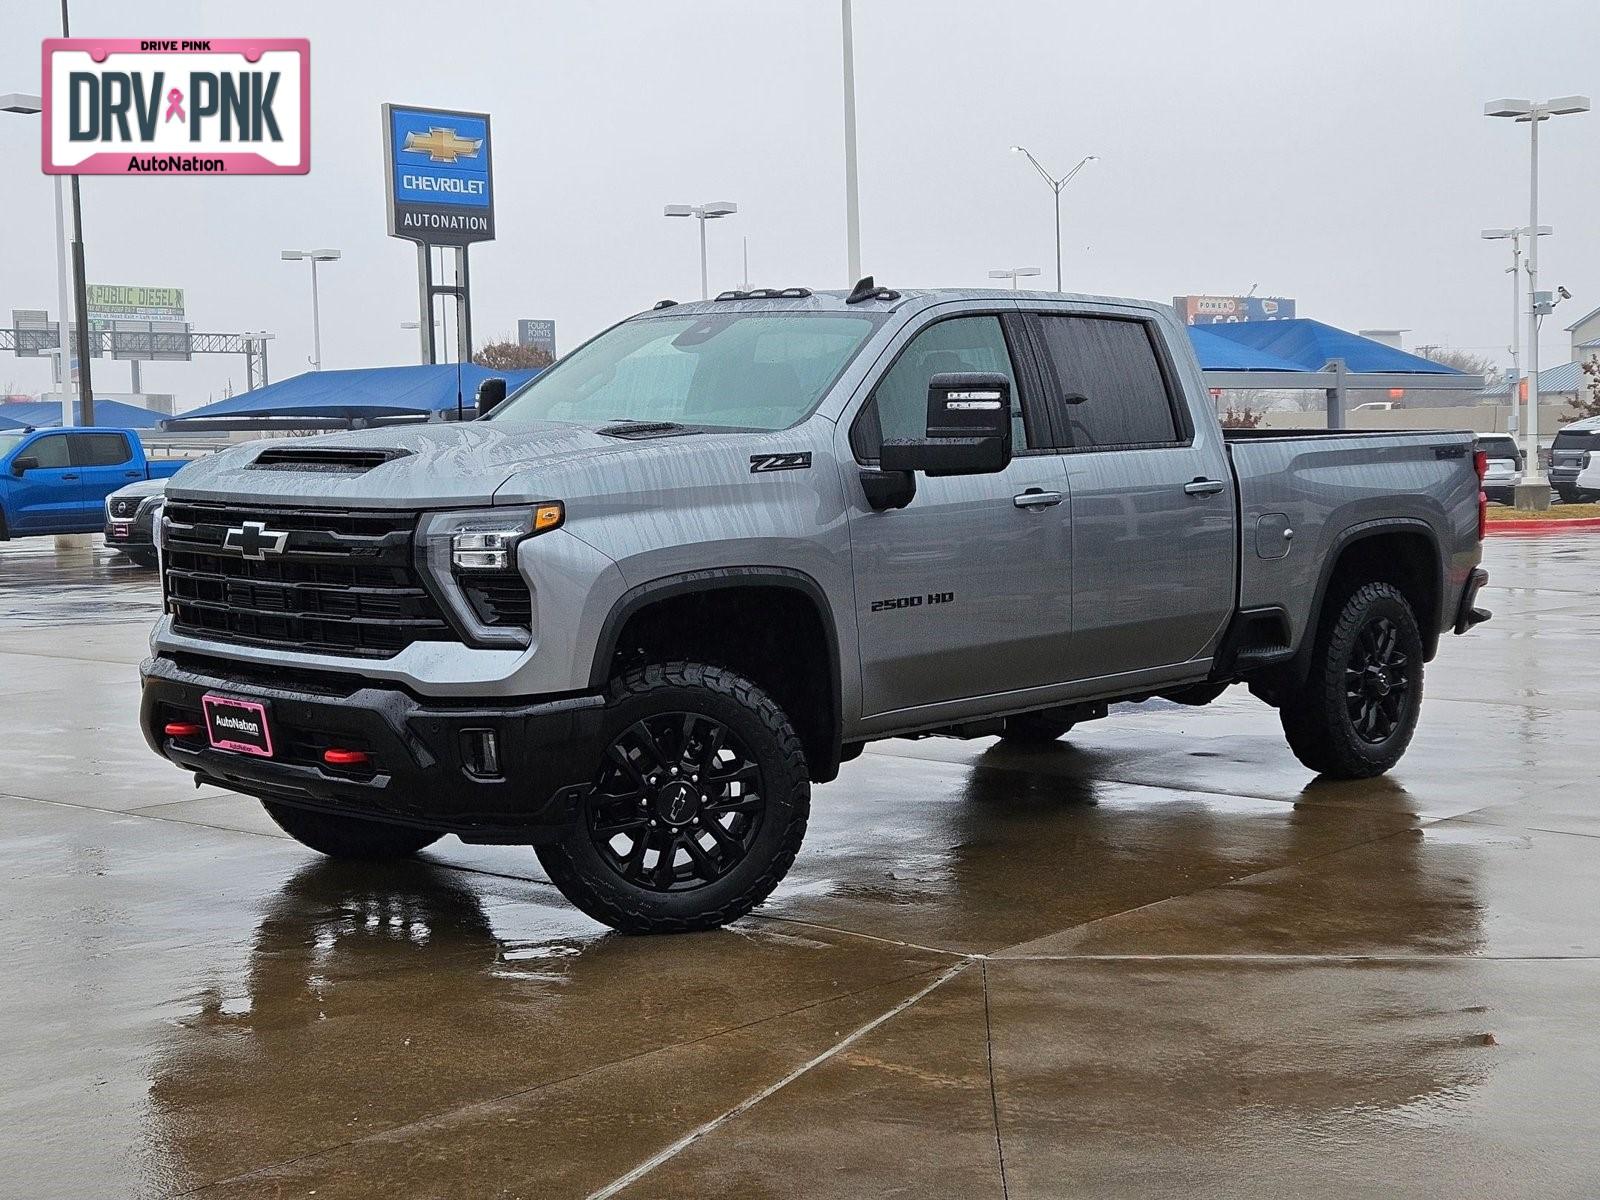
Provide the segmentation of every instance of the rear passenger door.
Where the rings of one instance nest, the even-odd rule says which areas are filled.
[[[1203,654],[1231,616],[1234,602],[1236,541],[1233,476],[1215,423],[1196,429],[1158,326],[1145,317],[1039,311],[1026,318],[1038,355],[1053,437],[1063,456],[1072,505],[1074,652],[1080,678],[1129,673],[1186,662]]]
[[[73,464],[80,474],[80,500],[88,520],[98,520],[105,499],[110,493],[132,481],[144,478],[144,472],[134,468],[132,451],[127,434],[110,431],[72,433],[68,435]]]

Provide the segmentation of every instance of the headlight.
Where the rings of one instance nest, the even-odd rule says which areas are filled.
[[[429,587],[470,645],[525,648],[531,639],[534,618],[532,589],[517,568],[517,550],[524,540],[558,528],[564,520],[564,505],[553,501],[530,506],[424,513],[418,528],[415,553]]]

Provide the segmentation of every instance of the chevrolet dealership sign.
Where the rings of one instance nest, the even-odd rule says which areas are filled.
[[[383,106],[389,235],[432,245],[463,245],[495,238],[490,123],[489,115],[388,104]]]
[[[43,41],[43,171],[52,174],[305,174],[310,170],[309,43],[306,39],[116,39],[76,38]]]

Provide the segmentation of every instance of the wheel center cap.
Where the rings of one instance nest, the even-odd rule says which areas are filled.
[[[685,824],[700,811],[702,796],[696,787],[683,780],[676,780],[661,786],[656,796],[656,808],[661,819],[673,825]]]

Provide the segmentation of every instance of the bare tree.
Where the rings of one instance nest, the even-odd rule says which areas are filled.
[[[520,370],[541,369],[550,365],[553,361],[551,354],[542,348],[526,347],[508,337],[481,346],[471,359],[475,364],[496,370]]]
[[[1569,401],[1570,415],[1563,414],[1564,418],[1569,421],[1595,417],[1600,417],[1600,359],[1590,357],[1582,362],[1581,369],[1586,378],[1584,388]]]

